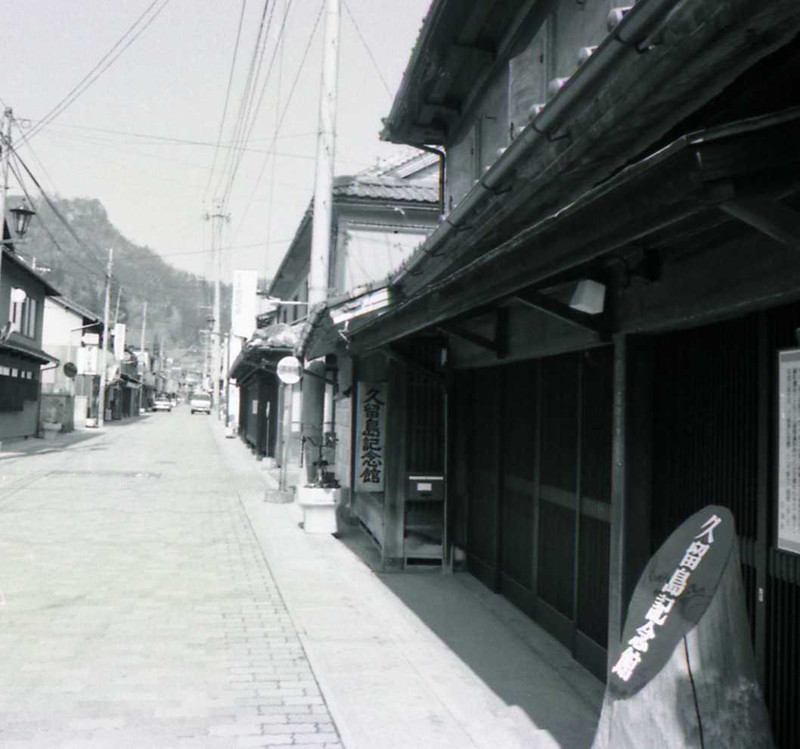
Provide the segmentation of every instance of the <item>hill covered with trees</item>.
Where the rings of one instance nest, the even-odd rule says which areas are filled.
[[[213,300],[213,284],[196,275],[174,268],[148,247],[137,245],[125,238],[113,225],[100,201],[86,198],[68,199],[52,199],[52,207],[40,199],[34,207],[37,213],[23,243],[17,245],[18,253],[41,269],[48,281],[66,296],[102,316],[108,248],[113,248],[113,279],[111,303],[111,323],[116,319],[128,325],[127,337],[130,344],[138,347],[141,331],[144,303],[147,302],[146,336],[148,349],[155,340],[168,349],[194,349],[201,344],[201,330],[210,328],[211,307]],[[230,287],[223,284],[221,308],[221,330],[229,329]],[[68,228],[57,214],[67,221]]]

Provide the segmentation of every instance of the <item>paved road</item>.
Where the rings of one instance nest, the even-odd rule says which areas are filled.
[[[105,434],[64,450],[0,461],[0,746],[61,748],[258,747],[286,746],[340,749],[341,743],[293,625],[241,505],[242,492],[264,490],[231,473],[213,437],[209,416],[191,415],[185,405],[170,413],[151,414],[139,422],[110,427]]]

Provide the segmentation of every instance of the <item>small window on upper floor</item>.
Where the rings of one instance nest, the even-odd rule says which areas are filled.
[[[38,307],[36,299],[28,296],[24,289],[15,287],[11,289],[9,314],[8,318],[11,326],[11,330],[31,338],[36,338],[36,333],[37,311]]]
[[[520,53],[509,61],[508,100],[509,135],[512,141],[530,121],[532,114],[532,107],[546,103],[548,81],[553,71],[552,52],[553,43],[552,36],[553,24],[546,20],[537,33]]]

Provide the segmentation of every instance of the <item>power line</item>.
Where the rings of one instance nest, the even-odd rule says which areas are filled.
[[[104,276],[97,274],[95,267],[86,266],[77,259],[66,252],[56,239],[49,227],[37,212],[36,218],[51,241],[58,251],[62,253],[68,259],[90,274],[95,276],[99,279],[103,280]],[[28,192],[21,175],[15,166],[12,162],[9,166],[26,198],[32,206],[35,202]],[[13,155],[18,158],[16,154]]]
[[[229,149],[236,148],[233,143],[217,143],[210,141],[187,139],[111,129],[78,125],[58,124],[56,128],[64,128],[117,135],[121,135],[135,138],[165,143],[170,145],[174,144]],[[290,133],[280,137],[287,138],[298,138],[316,135],[315,130],[301,133]],[[265,139],[251,139],[252,143]],[[264,153],[264,150],[249,149],[258,152]],[[131,141],[131,144],[137,144],[139,141]],[[67,134],[61,134],[64,138]],[[52,128],[49,133],[53,134]]]
[[[284,36],[287,23],[293,0],[287,0],[285,10],[274,48],[261,88],[260,96],[254,107],[250,107],[249,123],[245,123],[246,129],[243,133],[242,145],[244,146],[249,140],[269,82],[277,54]],[[243,157],[243,152],[240,152],[230,176],[223,200],[226,206],[230,197],[236,173]],[[266,49],[266,40],[269,30],[269,24],[265,36],[265,44],[259,62],[259,71],[261,66],[261,60]],[[271,25],[272,17],[271,11],[269,21]],[[274,11],[275,2],[272,7]]]
[[[376,72],[388,95],[391,101],[394,97],[394,96],[380,70],[376,60],[352,13],[346,0],[342,0],[345,10],[353,25],[359,38],[363,45],[373,65]]]
[[[86,76],[54,107],[46,114],[25,138],[27,141],[33,137],[70,106],[126,51],[166,8],[171,0],[153,0],[146,9]],[[148,20],[143,23],[139,29],[134,32],[136,28],[160,1],[162,5],[154,11]],[[122,48],[116,51],[124,43]]]
[[[279,132],[287,113],[298,84],[300,77],[319,25],[325,5],[324,0],[320,4],[318,12],[290,90],[279,119],[275,132]],[[256,183],[241,219],[233,236],[237,236],[251,207],[256,193],[261,183],[270,155],[274,158],[279,155],[284,156],[286,154],[280,154],[274,150],[278,135],[274,135],[262,164]],[[315,156],[308,156],[309,159],[315,159]]]
[[[206,290],[207,284],[206,279],[183,271],[178,271],[186,276],[184,283],[165,284],[160,282],[157,288],[144,290],[126,279],[125,283],[128,288],[132,286],[138,292],[138,296],[152,300],[153,291],[159,296],[167,294],[169,289],[188,291]],[[41,213],[36,213],[36,219],[53,246],[64,258],[68,262],[79,268],[88,275],[102,282],[106,282],[106,276],[93,267],[82,262],[72,253],[67,252],[56,238],[47,222],[43,219]],[[11,154],[16,162],[20,164],[28,174],[53,212],[65,226],[71,235],[83,249],[91,253],[89,249],[77,236],[62,214],[58,211],[30,170],[16,152],[12,150]],[[30,204],[35,205],[35,201],[29,192],[22,174],[18,169],[16,163],[9,163],[9,167],[14,175],[21,190]],[[111,289],[117,286],[117,293],[121,296],[123,279],[112,277],[108,279]],[[152,253],[152,260],[163,263],[165,261],[156,253]]]
[[[258,247],[262,247],[273,244],[279,244],[291,241],[291,238],[284,238],[262,242],[238,245],[231,245],[220,247],[219,250],[223,252],[232,250]],[[215,249],[206,249],[202,250],[183,251],[175,253],[158,253],[160,257],[165,258],[188,255],[195,255],[213,253]]]
[[[80,238],[66,219],[51,200],[41,185],[28,167],[24,160],[19,156],[18,152],[14,151],[14,157],[20,164],[36,186],[48,206],[65,227],[81,248],[90,255],[92,259],[103,268],[103,263],[99,258],[89,247],[82,238]]]
[[[262,47],[265,43],[264,29],[270,0],[265,0],[262,10],[254,48],[252,52],[247,74],[234,125],[232,141],[234,149],[240,144],[240,133],[244,127],[245,115],[252,100],[253,77],[257,62],[262,53]],[[226,155],[226,159],[217,182],[216,193],[221,190],[226,174],[230,173],[233,155],[231,150]],[[218,201],[221,196],[217,195]]]
[[[76,133],[57,132],[51,129],[48,134],[51,137],[107,146],[113,148],[122,149],[126,146],[144,146],[149,144],[132,142],[128,143]],[[249,153],[271,155],[273,152],[266,148],[257,148],[249,147],[239,148],[229,145],[223,145],[223,148],[234,149]],[[286,152],[277,152],[279,156],[305,160],[315,158],[309,155]],[[191,142],[183,140],[183,144],[207,147],[215,147],[215,143],[197,141]],[[163,156],[159,156],[155,154],[146,154],[140,151],[128,151],[144,156],[165,160]],[[194,168],[200,168],[205,169],[206,167],[199,164],[190,164],[176,160],[171,160],[176,163],[190,166]],[[293,135],[287,135],[284,137],[306,137],[317,133],[304,133]]]
[[[220,121],[218,132],[217,141],[211,168],[209,172],[208,179],[203,196],[204,201],[210,187],[220,148],[229,101],[237,56],[239,48],[244,15],[247,0],[242,0],[240,15],[234,49],[226,90],[222,115]]]

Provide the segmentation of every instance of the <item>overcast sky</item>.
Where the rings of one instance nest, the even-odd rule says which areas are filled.
[[[148,246],[177,267],[210,276],[210,225],[202,216],[212,210],[226,151],[220,152],[215,172],[211,172],[242,6],[241,0],[33,0],[0,3],[0,99],[24,125],[29,121],[30,145],[18,144],[19,153],[48,192],[65,197],[92,197],[102,201],[113,224],[130,240]],[[274,12],[262,72],[272,63],[255,126],[232,187],[225,240],[233,267],[256,268],[267,276],[276,268],[312,196],[323,24],[321,19],[298,78],[299,66],[324,0],[274,0]],[[336,174],[352,174],[398,153],[397,147],[379,142],[380,119],[387,115],[431,0],[342,0]],[[223,143],[230,143],[265,0],[247,0]],[[137,38],[65,111],[37,133],[35,124],[60,103],[122,38],[144,13]],[[272,154],[270,150],[280,112],[285,113]],[[276,42],[285,15],[283,43]]]

